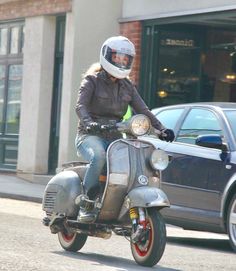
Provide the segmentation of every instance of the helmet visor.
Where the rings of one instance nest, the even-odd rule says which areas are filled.
[[[123,69],[127,70],[131,69],[132,63],[133,63],[133,59],[134,57],[130,55],[123,52],[120,52],[116,50],[112,50],[111,48],[107,47],[106,47],[104,51],[104,57],[108,62],[117,67]]]

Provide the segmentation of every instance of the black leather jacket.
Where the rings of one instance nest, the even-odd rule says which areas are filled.
[[[121,121],[126,112],[129,104],[131,106],[135,113],[143,114],[149,117],[154,128],[161,130],[165,128],[150,111],[142,99],[137,90],[130,80],[126,79],[120,79],[115,82],[111,80],[106,72],[103,70],[86,76],[82,81],[79,91],[76,107],[76,112],[79,118],[78,125],[78,134],[82,135],[87,133],[85,127],[91,122],[95,121],[105,125],[110,120]],[[119,137],[114,134],[113,137]]]

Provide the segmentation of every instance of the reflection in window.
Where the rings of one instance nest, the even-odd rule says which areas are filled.
[[[18,27],[12,27],[11,30],[10,46],[10,54],[16,54],[18,53],[19,43],[19,34],[20,28]]]
[[[0,55],[4,55],[7,54],[7,28],[1,28],[0,31]]]
[[[60,26],[59,25],[59,30],[60,32],[58,36],[59,36],[59,37],[58,41],[56,45],[57,47],[57,51],[61,53],[63,53],[64,49],[64,45],[65,29],[65,21],[63,20],[59,22]]]
[[[157,107],[161,106],[175,104],[198,101],[199,99],[199,57],[200,53],[199,40],[196,35],[197,34],[187,32],[177,31],[162,31],[161,35],[159,57],[158,89],[157,92]]]
[[[5,152],[4,160],[4,164],[15,164],[16,166],[17,162],[17,149],[18,151],[17,145],[11,145],[6,144],[5,147],[4,154]]]
[[[222,132],[221,127],[217,118],[214,113],[208,110],[202,109],[192,109],[186,118],[181,128],[178,136],[177,139],[178,142],[182,142],[191,144],[195,144],[195,142],[196,138],[200,135],[209,134],[213,134],[222,135]]]
[[[23,27],[25,26],[21,27],[21,32],[19,40],[20,41],[20,45],[19,52],[22,53],[23,53],[24,49],[24,39],[25,31],[25,27]]]
[[[3,111],[4,95],[5,79],[5,67],[4,65],[0,65],[0,125],[1,129],[0,131],[2,134],[2,129],[3,115]]]
[[[224,112],[226,113],[225,114],[228,120],[233,133],[236,140],[236,122],[235,124],[236,116],[236,110],[228,110]]]
[[[9,68],[9,72],[8,91],[7,106],[6,127],[6,133],[9,134],[18,134],[19,132],[19,122],[20,114],[21,94],[22,74],[22,65],[11,65]]]
[[[178,120],[184,109],[182,108],[183,109],[179,109],[165,110],[160,112],[157,116],[158,120],[160,120],[162,124],[166,127],[170,129],[174,129],[176,125]]]

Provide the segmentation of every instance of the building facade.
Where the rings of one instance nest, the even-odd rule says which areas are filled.
[[[120,20],[120,28],[122,33],[134,41],[138,50],[138,60],[137,62],[139,69],[135,69],[134,79],[137,79],[140,92],[145,100],[151,108],[167,105],[180,103],[204,101],[225,101],[236,102],[236,34],[235,30],[236,22],[236,6],[235,1],[231,0],[205,1],[174,0],[166,2],[161,0],[148,0],[146,1],[124,0],[122,17]]]
[[[104,40],[111,36],[121,34],[128,37],[134,42],[137,53],[131,76],[147,104],[152,108],[171,104],[201,101],[236,101],[236,5],[234,0],[198,0],[170,0],[167,5],[165,0],[98,0],[0,0],[0,150],[0,170],[12,170],[22,177],[32,180],[38,175],[53,174],[64,162],[77,159],[74,145],[77,123],[77,117],[74,110],[81,77],[90,64],[98,61],[100,48]]]
[[[74,110],[81,76],[92,63],[99,60],[99,50],[104,40],[112,35],[117,35],[119,31],[118,17],[121,18],[122,1],[116,1],[112,3],[108,0],[101,0],[96,6],[92,0],[13,0],[0,0],[0,101],[0,116],[1,120],[0,143],[0,170],[15,170],[19,176],[32,180],[36,174],[47,174],[54,173],[57,167],[66,161],[76,159],[74,140],[76,134],[77,120]]]

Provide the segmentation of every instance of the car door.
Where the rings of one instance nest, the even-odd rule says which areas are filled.
[[[220,209],[221,200],[220,195],[220,178],[224,169],[225,171],[225,165],[220,158],[221,150],[202,147],[195,145],[195,141],[197,136],[205,134],[218,134],[224,137],[224,133],[218,116],[212,110],[201,108],[193,108],[188,111],[187,115],[180,126],[176,134],[176,140],[174,143],[167,145],[165,150],[168,151],[171,157],[171,161],[168,167],[162,174],[162,187],[168,196],[171,203],[171,208],[164,211],[165,215],[172,220],[174,219],[186,221],[194,221],[198,224],[203,222],[217,224],[219,223]]]

